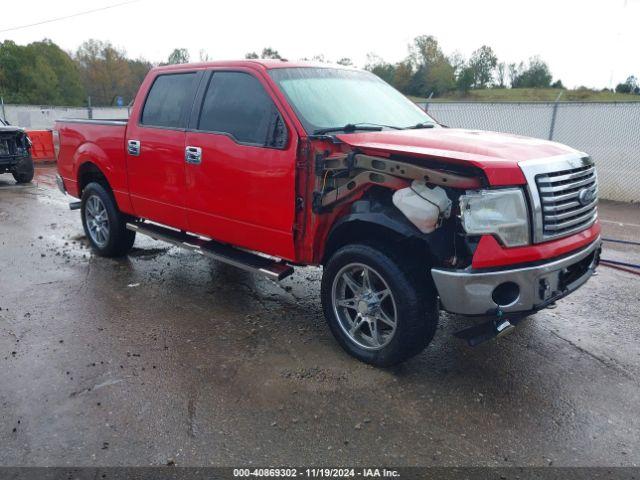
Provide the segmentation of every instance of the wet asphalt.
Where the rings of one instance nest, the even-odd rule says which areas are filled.
[[[67,209],[69,199],[55,189],[53,167],[39,168],[33,185],[17,186],[10,175],[0,175],[0,465],[95,466],[150,465],[248,466],[253,465],[386,465],[565,466],[640,465],[640,277],[601,266],[598,276],[555,308],[533,315],[508,336],[472,349],[450,334],[470,323],[462,317],[443,315],[435,340],[425,352],[401,366],[381,370],[355,361],[339,348],[325,325],[318,296],[320,271],[304,267],[280,284],[140,236],[130,257],[119,260],[94,257],[86,245],[78,212]],[[640,241],[640,206],[603,202],[600,211],[605,236]],[[607,243],[602,257],[640,263],[640,247]]]

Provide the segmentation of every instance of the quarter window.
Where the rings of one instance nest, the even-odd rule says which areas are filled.
[[[143,125],[173,128],[184,128],[186,124],[186,113],[188,106],[192,101],[195,85],[196,73],[186,73],[182,74],[171,74],[161,75],[156,78],[147,97],[142,113],[141,122]]]
[[[215,72],[212,76],[203,101],[197,128],[202,131],[230,134],[237,142],[265,146],[281,147],[276,136],[281,135],[284,126],[275,106],[272,101],[258,80],[249,74],[237,72]]]

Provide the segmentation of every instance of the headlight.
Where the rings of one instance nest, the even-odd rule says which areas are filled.
[[[462,225],[467,234],[473,235],[492,234],[499,238],[504,245],[509,247],[520,246],[529,244],[529,226],[527,209],[523,191],[517,187],[507,189],[470,191],[460,197],[460,206]]]

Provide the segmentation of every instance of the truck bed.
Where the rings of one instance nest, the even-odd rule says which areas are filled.
[[[59,173],[63,179],[69,194],[78,197],[78,183],[79,173],[78,168],[84,159],[90,158],[92,163],[101,171],[110,173],[111,186],[117,198],[128,197],[126,177],[126,162],[124,147],[127,124],[127,120],[121,119],[61,119],[56,122],[55,129],[59,132],[60,148],[57,161]]]

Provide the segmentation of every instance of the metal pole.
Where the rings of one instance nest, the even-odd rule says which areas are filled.
[[[555,101],[553,106],[552,115],[549,133],[548,139],[553,141],[553,137],[554,133],[557,114],[557,112],[559,101],[563,93],[563,91],[561,91],[558,95]]]
[[[0,97],[0,102],[2,113],[2,118],[6,123],[6,115],[4,102],[3,97]]]
[[[426,101],[425,106],[425,112],[428,113],[429,104],[429,100],[431,100],[433,96],[433,91],[432,91]]]
[[[88,119],[92,119],[93,118],[93,114],[91,102],[91,98],[89,95],[87,98],[87,105],[88,115]]]

